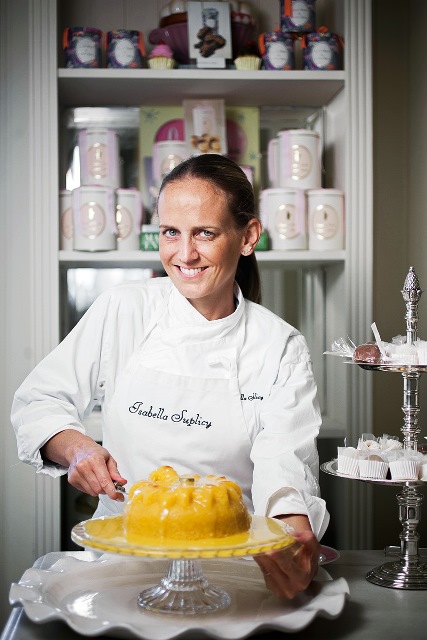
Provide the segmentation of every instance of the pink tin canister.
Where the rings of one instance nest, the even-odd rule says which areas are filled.
[[[271,250],[303,250],[307,248],[306,202],[305,194],[303,190],[282,188],[270,188],[262,191],[260,197],[260,216],[263,227],[269,234]]]
[[[91,186],[82,186],[73,190],[72,195],[74,249],[80,251],[105,251],[117,249],[117,231],[115,211],[115,199],[114,188],[102,186],[93,185]]]
[[[139,250],[140,246],[140,236],[143,211],[140,192],[136,189],[118,189],[115,191],[116,199],[116,222],[118,231],[117,244],[118,251],[132,251]]]
[[[81,185],[101,185],[116,188],[120,187],[119,143],[119,138],[117,133],[113,130],[109,129],[94,128],[81,130],[78,135],[78,142],[80,158],[80,175]]]

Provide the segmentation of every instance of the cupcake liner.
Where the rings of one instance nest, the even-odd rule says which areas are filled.
[[[420,464],[419,471],[419,478],[424,481],[427,481],[427,462],[423,462]]]
[[[148,64],[151,69],[173,69],[175,65],[175,59],[169,58],[159,56],[148,59]]]
[[[389,465],[392,479],[394,480],[399,479],[417,479],[419,470],[419,462],[415,460],[411,460],[397,459],[399,460],[390,461]]]
[[[338,455],[337,472],[341,473],[355,477],[359,477],[359,462],[358,458],[345,455]]]
[[[383,462],[374,460],[364,459],[359,459],[359,469],[360,477],[363,478],[385,479],[389,468],[389,464],[387,462]]]
[[[236,68],[239,70],[259,70],[261,65],[261,58],[254,56],[242,56],[238,57],[234,60]]]

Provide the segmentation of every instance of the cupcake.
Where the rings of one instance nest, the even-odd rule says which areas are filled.
[[[418,454],[417,452],[410,450],[402,450],[393,452],[389,459],[389,466],[392,480],[414,480],[418,479],[420,467],[423,458],[422,454]]]
[[[150,53],[148,57],[148,64],[151,69],[173,69],[175,65],[175,61],[173,57],[173,52],[169,45],[162,42],[156,45]]]
[[[359,477],[358,452],[354,447],[338,447],[338,455],[337,472],[345,474],[350,476]]]
[[[235,65],[238,70],[259,70],[261,66],[262,59],[256,43],[252,41],[248,41],[239,51],[234,61]]]
[[[419,471],[419,479],[425,481],[427,481],[427,455],[423,455],[423,456],[420,462]]]
[[[379,454],[373,454],[368,451],[361,451],[359,461],[359,473],[361,478],[384,479],[386,478],[389,467],[389,463]]]

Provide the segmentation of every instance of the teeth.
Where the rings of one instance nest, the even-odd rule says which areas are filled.
[[[204,269],[200,268],[187,269],[183,267],[180,267],[181,272],[185,275],[189,276],[193,276],[199,273]]]

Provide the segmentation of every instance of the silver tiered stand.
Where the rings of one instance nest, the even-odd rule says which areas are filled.
[[[417,530],[421,515],[422,495],[416,488],[424,482],[416,480],[399,481],[358,478],[359,480],[376,484],[401,486],[402,490],[397,496],[399,511],[399,519],[402,525],[400,552],[398,561],[388,562],[369,571],[365,578],[371,583],[388,588],[418,590],[427,589],[427,565],[421,561],[418,543],[420,537]],[[403,402],[404,424],[402,428],[404,449],[418,451],[418,437],[420,430],[418,425],[419,403],[419,380],[422,372],[427,372],[427,365],[362,364],[361,367],[370,370],[400,372],[403,378]],[[417,338],[418,304],[422,294],[418,279],[413,267],[409,268],[402,292],[406,307],[406,339],[408,345],[412,345]],[[324,472],[343,477],[350,477],[337,472],[337,459],[320,465]]]

